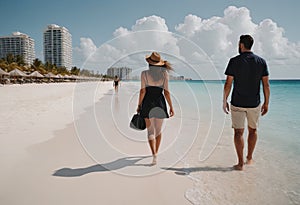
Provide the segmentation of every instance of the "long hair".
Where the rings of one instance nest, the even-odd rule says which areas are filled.
[[[171,63],[167,61],[164,61],[164,65],[161,67],[165,67],[167,70],[168,71],[173,70]]]
[[[165,76],[164,71],[169,71],[174,69],[172,68],[170,63],[168,61],[164,61],[164,65],[160,66],[156,66],[152,65],[149,64],[149,73],[154,81],[158,81],[163,79]]]

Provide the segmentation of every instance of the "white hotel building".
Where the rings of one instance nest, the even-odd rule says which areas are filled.
[[[24,60],[25,63],[29,65],[32,64],[35,57],[34,40],[27,35],[19,32],[15,32],[10,36],[4,36],[0,37],[0,58],[6,58],[8,54],[12,54],[15,58],[18,55],[23,56]]]
[[[131,68],[123,67],[112,67],[107,69],[107,75],[113,77],[117,76],[122,80],[130,80],[131,78],[132,69]]]
[[[71,69],[72,65],[72,38],[67,28],[63,27],[53,24],[47,26],[46,30],[44,32],[44,59],[45,63],[48,62],[57,66],[60,67],[64,66],[68,69]]]

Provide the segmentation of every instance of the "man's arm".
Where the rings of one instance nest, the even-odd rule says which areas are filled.
[[[267,76],[263,76],[262,79],[263,90],[264,96],[264,102],[261,109],[261,114],[262,116],[265,115],[268,111],[269,102],[270,92],[269,77]]]
[[[223,111],[227,114],[228,114],[230,109],[229,110],[229,105],[227,101],[227,99],[229,95],[231,90],[232,84],[234,77],[232,76],[227,75],[226,81],[224,85],[223,98]]]

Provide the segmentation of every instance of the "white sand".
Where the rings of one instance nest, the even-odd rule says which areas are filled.
[[[110,110],[111,102],[101,102],[101,96],[108,92],[113,95],[111,82],[97,84],[91,83],[30,84],[26,85],[9,85],[0,87],[0,137],[1,141],[0,146],[0,204],[10,205],[21,204],[44,204],[144,204],[190,204],[185,198],[185,191],[192,186],[192,181],[185,177],[164,170],[159,167],[147,167],[152,158],[143,158],[139,164],[140,157],[136,162],[134,157],[149,155],[150,151],[145,140],[141,142],[112,139],[111,143],[119,149],[126,147],[131,153],[123,153],[114,157],[108,153],[105,161],[97,163],[91,157],[92,150],[80,143],[81,138],[85,139],[80,130],[84,126],[85,117],[89,117],[89,108],[94,106],[101,111]],[[105,125],[105,119],[100,119],[96,122]],[[145,137],[145,133],[132,132],[140,136]],[[105,137],[114,137],[113,133],[109,136],[105,133]],[[95,149],[101,149],[101,144],[99,148],[95,143]],[[92,90],[97,86],[96,93]],[[107,152],[102,150],[103,156]],[[126,159],[129,154],[132,158]],[[127,141],[126,145],[122,144]]]
[[[230,116],[224,116],[219,105],[222,89],[211,95],[211,99],[201,98],[200,115],[194,108],[193,102],[187,101],[187,93],[174,94],[175,117],[167,120],[163,130],[163,139],[158,160],[158,165],[153,167],[148,166],[151,159],[145,131],[139,132],[129,128],[129,120],[135,111],[138,93],[138,83],[122,83],[118,96],[114,93],[111,82],[105,83],[81,83],[10,85],[0,87],[0,165],[0,204],[10,205],[85,204],[141,204],[146,205],[159,204],[223,204],[241,204],[245,205],[260,204],[299,204],[299,172],[298,165],[275,150],[267,149],[266,145],[272,136],[264,135],[264,126],[259,132],[259,139],[254,155],[255,165],[245,167],[244,172],[232,171],[231,167],[236,161],[230,120]],[[211,110],[204,103],[212,103],[215,108]]]

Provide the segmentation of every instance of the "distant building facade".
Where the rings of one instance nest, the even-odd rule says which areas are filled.
[[[120,79],[125,80],[130,80],[131,78],[132,69],[131,68],[123,67],[112,67],[107,69],[107,75],[113,77],[117,75]]]
[[[48,25],[43,34],[44,38],[43,45],[44,43],[44,59],[45,63],[48,62],[52,64],[54,64],[59,67],[65,67],[69,69],[71,69],[72,65],[72,37],[70,33],[67,28],[63,27],[53,24],[49,25]]]
[[[18,55],[23,57],[25,63],[28,64],[32,64],[34,59],[35,59],[35,50],[34,46],[35,46],[34,40],[27,35],[19,32],[15,32],[10,36],[6,36],[0,37],[0,58],[6,58],[8,54],[13,54],[11,55],[16,56]]]
[[[180,80],[178,81],[182,80],[185,80],[185,77],[183,76],[176,76],[170,75],[169,78],[171,80]]]

